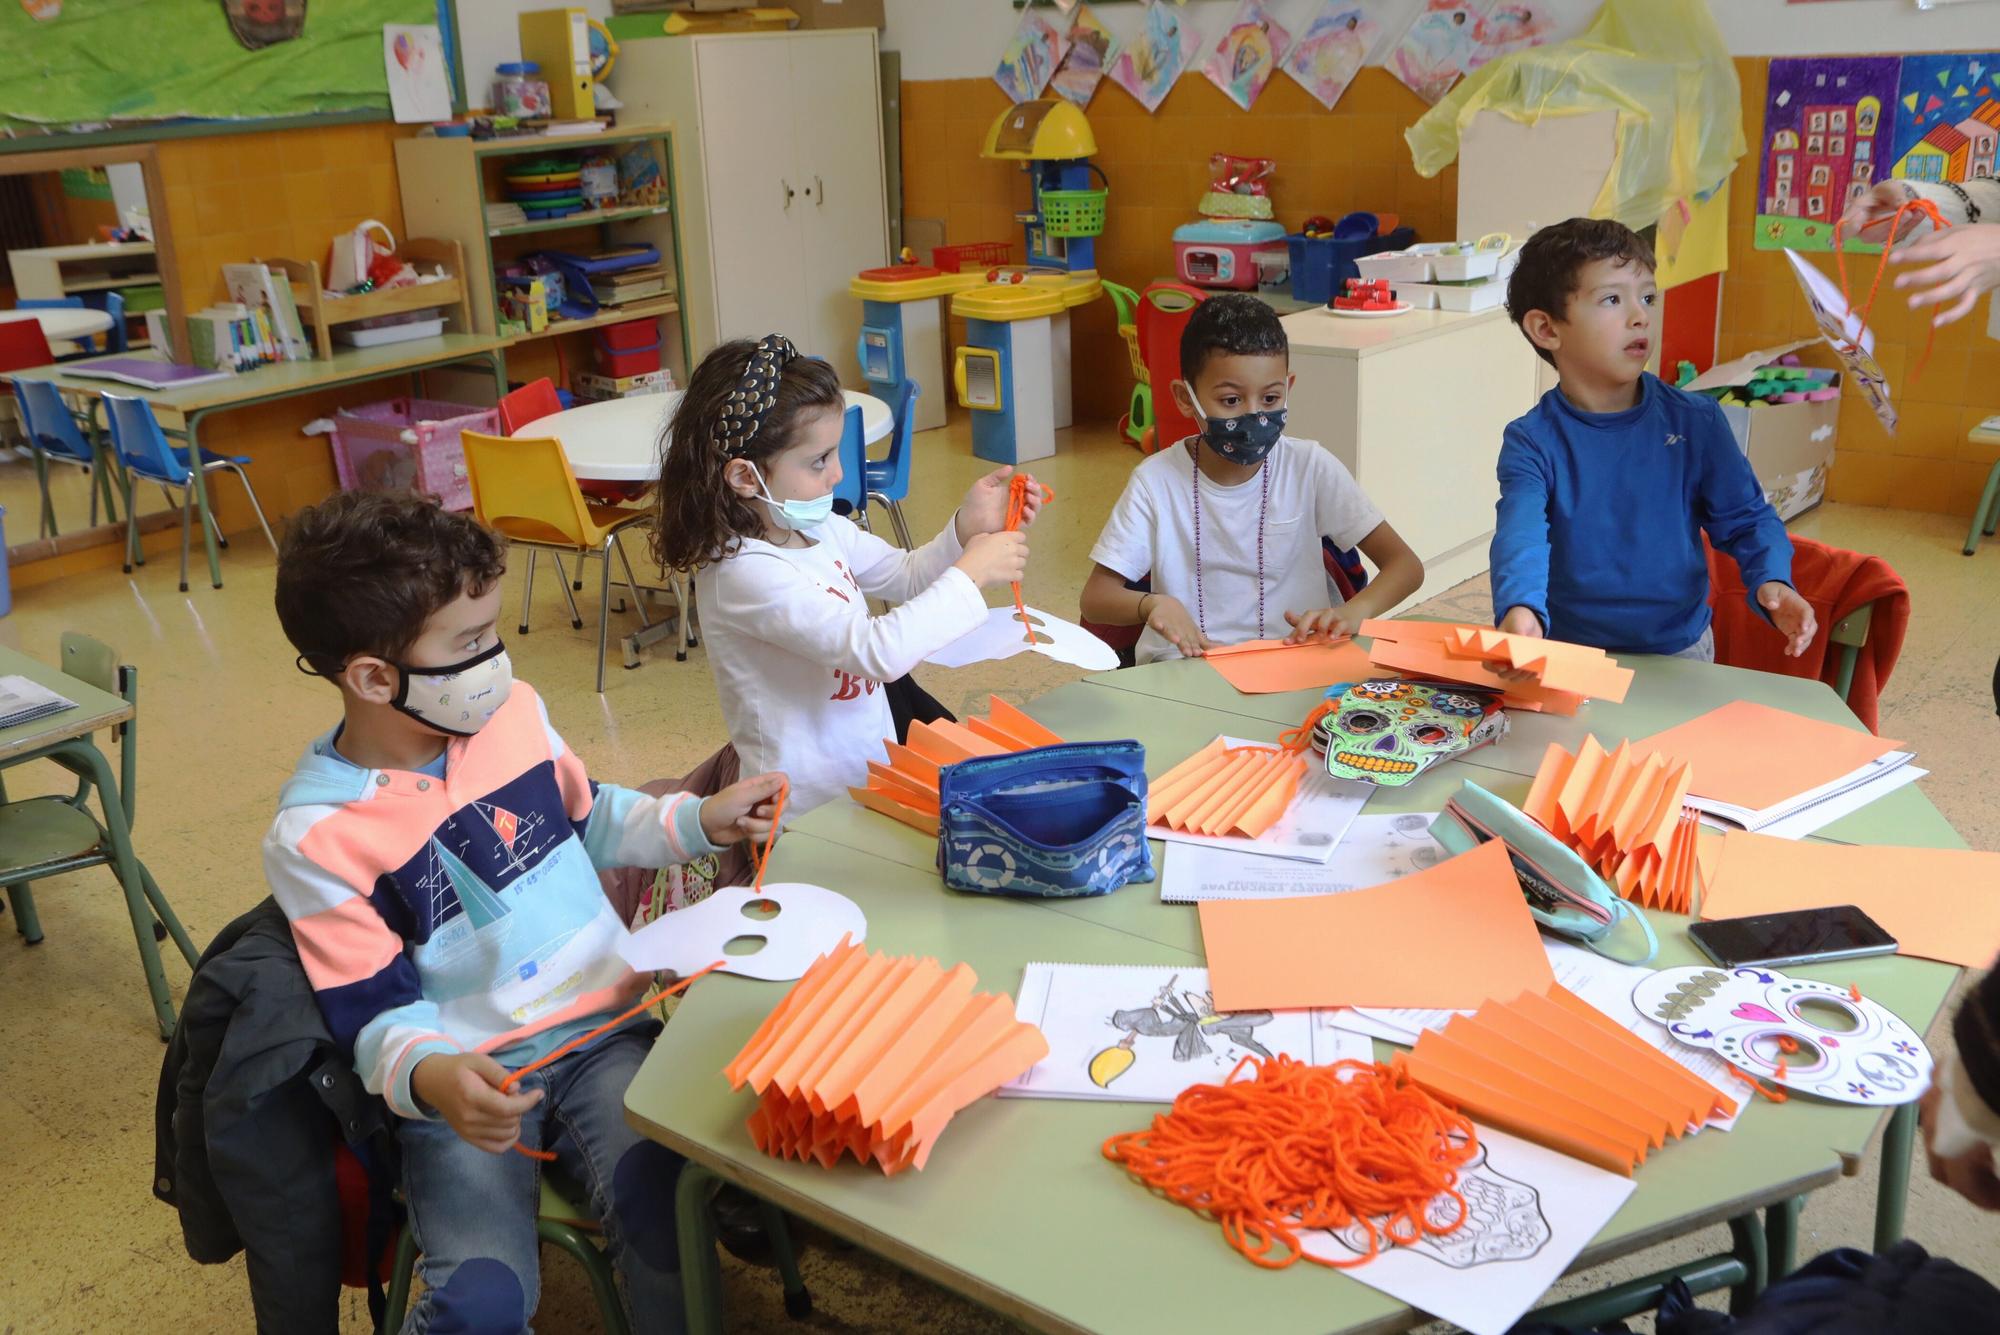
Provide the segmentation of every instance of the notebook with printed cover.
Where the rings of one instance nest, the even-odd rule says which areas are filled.
[[[0,676],[0,729],[10,728],[37,721],[78,707],[74,702],[21,675]]]

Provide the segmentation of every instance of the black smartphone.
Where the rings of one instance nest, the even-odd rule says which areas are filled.
[[[1855,905],[1697,922],[1687,929],[1696,946],[1714,962],[1725,967],[1757,965],[1774,967],[1806,962],[1849,959],[1895,953],[1898,942]]]

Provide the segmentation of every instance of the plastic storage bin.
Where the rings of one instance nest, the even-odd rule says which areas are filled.
[[[1325,304],[1343,289],[1347,279],[1360,276],[1355,260],[1360,257],[1408,247],[1416,241],[1414,228],[1400,227],[1387,234],[1351,241],[1307,237],[1299,233],[1287,236],[1291,262],[1291,289],[1294,299]]]
[[[404,397],[337,412],[334,419],[333,445],[338,481],[347,490],[408,491],[436,495],[446,510],[470,510],[473,499],[460,437],[464,430],[500,435],[498,409]]]
[[[661,370],[660,357],[661,342],[657,336],[642,345],[618,347],[611,344],[600,334],[596,349],[596,362],[600,374],[617,380],[649,374]]]

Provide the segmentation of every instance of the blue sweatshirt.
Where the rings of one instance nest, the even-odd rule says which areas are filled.
[[[1500,496],[1491,553],[1493,604],[1497,620],[1515,605],[1533,609],[1552,638],[1626,652],[1677,653],[1695,643],[1710,624],[1709,577],[1699,531],[1739,564],[1754,608],[1756,591],[1765,581],[1791,582],[1791,543],[1715,401],[1668,385],[1644,373],[1636,406],[1616,413],[1585,413],[1554,389],[1506,429],[1498,465]]]

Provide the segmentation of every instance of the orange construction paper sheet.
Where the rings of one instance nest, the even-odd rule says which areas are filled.
[[[1549,987],[1554,980],[1547,956],[1503,844],[1493,841],[1430,868],[1377,887],[1341,894],[1255,901],[1206,900],[1198,906],[1213,998],[1217,1011],[1351,1006],[1473,1009],[1489,998]]]
[[[1062,744],[1064,739],[996,696],[989,698],[989,718],[970,717],[962,724],[945,721],[912,723],[907,746],[885,738],[888,763],[868,762],[869,784],[847,789],[851,797],[862,806],[935,837],[940,821],[938,795],[941,767],[972,757],[1016,752],[1040,746]]]
[[[1697,853],[1698,813],[1686,806],[1692,768],[1659,752],[1640,758],[1630,743],[1621,743],[1616,752],[1606,753],[1594,737],[1588,735],[1574,755],[1553,742],[1547,749],[1522,810],[1590,863],[1622,897],[1648,907],[1689,914],[1700,877]]]
[[[1433,1094],[1506,1131],[1627,1176],[1652,1152],[1716,1116],[1733,1115],[1734,1104],[1662,1053],[1553,982],[1544,989],[1523,992],[1509,1000],[1488,1000],[1470,1016],[1454,1016],[1442,1029],[1423,1032],[1406,1059],[1411,1076]]]
[[[1535,673],[1543,686],[1616,703],[1624,700],[1635,675],[1632,669],[1622,667],[1599,648],[1472,627],[1460,627],[1444,640],[1448,651],[1455,657],[1481,660]]]
[[[1790,840],[1732,830],[1724,836],[1720,858],[1702,905],[1703,918],[1737,917],[1850,904],[1857,906],[1897,939],[1899,952],[1975,968],[1987,968],[2000,950],[2000,853],[1887,846],[1856,846]]]
[[[1235,835],[1257,839],[1283,816],[1307,770],[1303,756],[1275,747],[1230,747],[1219,737],[1149,785],[1148,824],[1163,824],[1171,829],[1210,836]]]
[[[872,954],[845,937],[798,981],[722,1072],[735,1089],[749,1085],[760,1097],[746,1124],[754,1144],[766,1153],[834,1166],[844,1154],[877,1165],[888,1175],[922,1166],[954,1113],[1027,1071],[1050,1051],[1039,1029],[1016,1019],[1014,1001],[1003,994],[975,994],[976,976],[963,963],[946,971],[935,959]]]
[[[1202,659],[1241,694],[1260,694],[1326,688],[1338,683],[1365,680],[1377,674],[1365,649],[1349,638],[1333,642],[1313,641],[1291,645],[1282,640],[1255,640],[1208,650]]]
[[[1360,633],[1373,637],[1369,659],[1376,668],[1389,669],[1406,676],[1460,682],[1503,690],[1503,703],[1509,707],[1572,717],[1583,702],[1583,696],[1537,684],[1506,681],[1482,661],[1455,656],[1448,647],[1449,637],[1455,633],[1479,628],[1445,623],[1372,619],[1363,622]]]
[[[1904,743],[1747,701],[1734,701],[1687,722],[1633,743],[1636,753],[1662,752],[1692,764],[1697,779],[1691,791],[1698,796],[1758,811],[1845,776],[1888,752],[1901,749]]]

